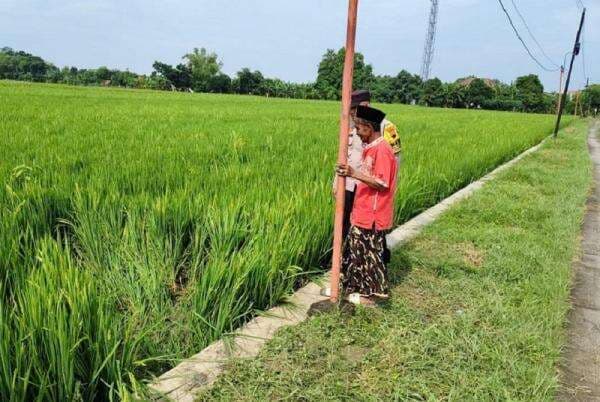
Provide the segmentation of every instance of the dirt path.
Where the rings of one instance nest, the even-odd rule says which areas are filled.
[[[588,139],[588,146],[593,163],[594,187],[588,199],[586,213],[584,221],[581,246],[582,250],[582,256],[574,265],[575,278],[572,291],[572,309],[569,314],[568,343],[563,355],[562,380],[563,386],[557,399],[565,401],[600,401],[600,138],[600,122],[596,121],[591,126]]]

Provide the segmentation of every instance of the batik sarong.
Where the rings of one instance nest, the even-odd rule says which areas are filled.
[[[388,297],[388,283],[387,268],[383,260],[383,256],[385,235],[385,231],[370,230],[355,226],[351,226],[349,233],[344,245],[341,273],[341,278],[342,290],[344,294],[358,293],[366,297],[376,296],[382,298]]]

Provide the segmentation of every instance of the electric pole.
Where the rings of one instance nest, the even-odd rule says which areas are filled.
[[[588,103],[588,107],[587,111],[586,116],[589,116],[590,114],[591,109],[591,105],[592,104]],[[589,87],[589,77],[587,77],[586,82],[585,90],[586,88],[586,91]]]
[[[580,40],[582,28],[585,20],[586,9],[584,8],[582,12],[581,18],[575,41],[566,82],[563,94],[562,95],[554,132],[552,137],[556,138],[558,131],[560,127],[560,123],[562,114],[566,100],[573,66],[575,57],[579,54],[580,48],[581,47]]]
[[[563,79],[564,71],[564,66],[561,66],[560,68],[560,72],[559,87],[557,93],[557,105],[556,114],[558,115],[561,103],[561,95]]]

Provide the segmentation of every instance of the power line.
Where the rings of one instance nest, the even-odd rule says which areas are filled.
[[[583,0],[576,0],[576,3],[578,7],[582,9],[586,7],[584,5],[582,1]]]
[[[525,19],[519,10],[514,0],[511,0],[512,6],[513,4],[514,9],[520,18],[522,22],[530,36],[538,47],[546,59],[557,68],[559,68],[559,67],[546,53],[541,45],[533,34],[527,23]]]
[[[545,66],[536,58],[527,46],[514,24],[511,17],[503,3],[502,0],[498,0],[499,4],[500,4],[502,9],[506,15],[508,20],[516,35],[519,40],[532,60],[542,69],[549,72],[555,72],[559,70],[559,68],[552,69]]]

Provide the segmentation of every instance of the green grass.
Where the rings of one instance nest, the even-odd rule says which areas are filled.
[[[337,138],[339,107],[338,103],[219,95],[189,94],[0,82],[0,316],[0,400],[30,400],[109,399],[135,387],[137,379],[157,374],[243,323],[251,314],[277,303],[309,272],[319,269],[328,259],[333,206],[330,193]],[[384,105],[390,119],[398,124],[405,151],[402,177],[399,184],[396,221],[400,223],[547,136],[552,128],[553,116],[437,109]]]
[[[296,327],[281,330],[255,360],[235,361],[211,391],[201,395],[201,400],[261,401],[266,400],[341,400],[364,401],[393,400],[470,400],[477,401],[510,400],[553,400],[558,383],[556,366],[564,336],[563,326],[568,308],[571,262],[578,246],[578,237],[591,178],[584,123],[579,123],[571,129],[491,182],[472,197],[452,209],[407,246],[395,251],[390,269],[394,284],[391,301],[377,311],[358,309],[355,315],[336,313],[320,315]]]

